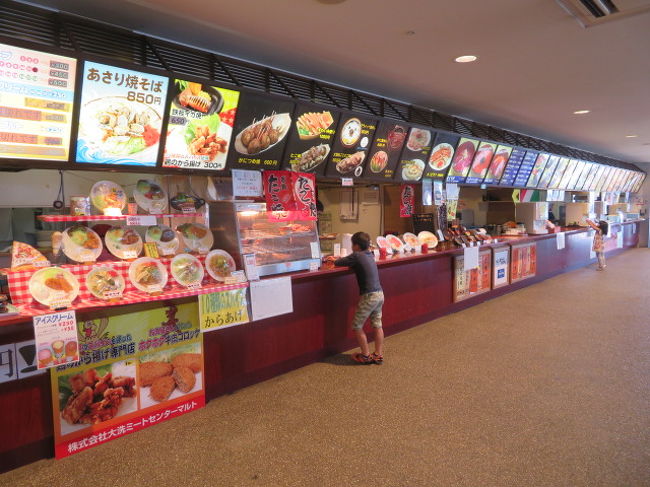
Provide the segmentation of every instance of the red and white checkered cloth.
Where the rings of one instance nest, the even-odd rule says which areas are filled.
[[[43,215],[38,218],[45,222],[70,222],[93,221],[126,220],[128,216],[148,216],[146,215],[125,215],[115,216],[93,215],[82,216],[60,215]],[[193,213],[163,214],[156,214],[152,215],[160,218],[183,217],[201,217],[205,214],[197,212]]]

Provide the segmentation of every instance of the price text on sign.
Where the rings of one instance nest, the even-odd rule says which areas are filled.
[[[156,225],[156,217],[153,215],[128,215],[126,221],[127,226],[151,226]]]
[[[79,359],[79,352],[77,332],[76,314],[74,310],[70,310],[51,314],[33,317],[33,322],[38,364],[39,369],[47,368],[69,362],[77,362]]]

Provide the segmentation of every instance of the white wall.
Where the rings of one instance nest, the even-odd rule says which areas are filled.
[[[331,214],[332,228],[332,233],[354,233],[358,231],[364,231],[368,233],[373,240],[381,233],[381,223],[382,219],[381,208],[381,204],[369,204],[367,199],[364,200],[364,196],[372,189],[364,187],[354,187],[355,191],[357,191],[359,204],[358,215],[358,219],[354,220],[342,220],[339,218],[340,210],[340,196],[341,188],[319,188],[319,199],[324,204],[324,214]],[[381,195],[378,202],[381,203]]]

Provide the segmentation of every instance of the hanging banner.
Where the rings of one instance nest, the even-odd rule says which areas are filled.
[[[415,200],[414,196],[415,190],[414,185],[410,184],[402,184],[401,188],[400,201],[400,217],[410,217],[414,214]]]
[[[205,405],[202,340],[199,325],[197,303],[191,302],[77,322],[81,357],[79,361],[56,367],[51,374],[53,420],[56,458],[62,458],[199,408]]]
[[[291,219],[290,212],[295,210],[295,203],[293,197],[293,190],[291,184],[291,171],[263,171],[263,183],[267,209],[269,212],[269,219],[275,221],[288,221]]]
[[[317,220],[316,187],[315,174],[301,173],[295,172],[291,174],[295,209],[297,214],[295,219],[304,220]]]
[[[246,294],[246,287],[238,289],[235,289],[213,293],[199,295],[199,311],[201,331],[203,332],[216,330],[249,322],[248,308]]]

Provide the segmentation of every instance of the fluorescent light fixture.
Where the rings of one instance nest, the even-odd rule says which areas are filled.
[[[629,138],[635,138],[639,136],[637,135],[627,135],[624,137]]]
[[[590,113],[590,110],[582,109],[581,110],[577,110],[573,112],[574,114],[579,115],[586,114]]]
[[[467,63],[476,61],[479,57],[472,55],[465,55],[455,58],[455,62],[460,63]]]

